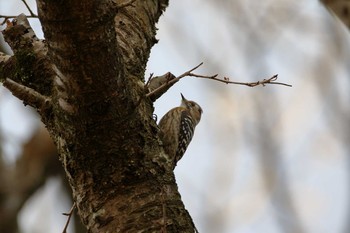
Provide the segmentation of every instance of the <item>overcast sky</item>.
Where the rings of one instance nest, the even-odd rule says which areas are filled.
[[[151,73],[158,75],[168,72],[179,75],[203,61],[204,65],[195,72],[206,75],[219,73],[219,77],[228,76],[232,80],[246,82],[258,81],[278,73],[280,82],[292,84],[292,89],[284,86],[249,87],[229,85],[191,78],[187,78],[177,84],[154,105],[159,120],[166,111],[180,104],[180,92],[201,105],[204,111],[203,118],[197,128],[191,145],[175,171],[182,197],[200,232],[245,233],[267,232],[272,233],[287,232],[299,225],[304,232],[315,233],[342,233],[349,216],[349,148],[346,142],[350,133],[348,119],[350,115],[348,107],[349,93],[349,32],[339,21],[333,18],[317,0],[264,0],[225,1],[173,0],[158,24],[158,43],[153,47],[147,68],[146,77]],[[33,118],[23,113],[21,106],[1,89],[0,96],[0,114],[1,130],[12,137],[7,140],[6,150],[10,161],[17,152],[15,144],[16,138],[25,139],[33,125]],[[41,221],[44,215],[54,222],[43,227],[42,232],[58,232],[51,226],[62,226],[62,222],[56,222],[62,212],[68,211],[69,205],[63,206],[63,210],[58,213],[56,207],[48,207],[59,195],[59,183],[51,178],[46,188],[33,203],[48,203],[40,208],[31,206],[21,215],[22,223],[26,225],[24,232],[38,232],[36,221]],[[0,0],[0,14],[18,14],[24,11],[19,1]],[[33,20],[38,35],[42,36],[37,20]]]

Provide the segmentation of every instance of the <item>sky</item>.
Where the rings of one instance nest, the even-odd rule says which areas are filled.
[[[203,117],[196,130],[194,138],[184,157],[175,170],[176,177],[183,200],[200,232],[245,233],[261,232],[280,233],[300,223],[305,233],[343,232],[349,213],[349,149],[344,143],[347,133],[349,111],[347,105],[349,97],[349,72],[348,68],[350,41],[348,29],[335,18],[316,0],[217,1],[173,0],[158,24],[158,42],[152,50],[145,77],[152,73],[159,75],[169,72],[179,75],[200,63],[205,62],[196,72],[207,75],[219,73],[219,77],[228,76],[231,80],[246,82],[258,81],[278,73],[280,82],[292,84],[292,88],[282,86],[250,87],[230,85],[192,78],[184,78],[155,103],[155,112],[159,119],[170,109],[180,104],[180,92],[201,105],[204,111]],[[9,160],[13,161],[18,150],[13,141],[26,139],[36,123],[32,117],[21,118],[23,110],[20,104],[2,89],[0,95],[0,129],[8,135],[12,135],[5,147]],[[24,209],[20,219],[27,228],[22,232],[39,232],[34,216],[34,208],[40,213],[55,212],[56,208],[48,210],[47,206],[35,207],[40,202],[53,203],[59,192],[59,180],[49,179],[44,189]],[[0,0],[0,13],[20,14],[23,10],[17,5],[11,7],[8,0]],[[286,196],[290,197],[296,214],[286,211]],[[41,232],[58,232],[48,225]],[[38,35],[42,36],[38,22],[33,19]],[[68,204],[57,215],[70,209]],[[59,229],[63,222],[55,222]],[[49,217],[54,221],[62,217]]]

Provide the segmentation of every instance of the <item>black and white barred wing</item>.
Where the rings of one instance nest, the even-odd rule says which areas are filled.
[[[186,150],[192,139],[194,132],[195,126],[193,120],[187,111],[183,111],[181,115],[179,134],[178,145],[177,151],[175,159],[175,164],[182,158]]]

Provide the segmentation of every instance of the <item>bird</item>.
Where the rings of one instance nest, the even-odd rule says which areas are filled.
[[[181,92],[181,105],[170,110],[162,117],[158,124],[159,128],[159,136],[163,144],[164,151],[168,156],[172,164],[172,168],[174,169],[178,161],[182,158],[192,139],[194,134],[195,129],[199,122],[200,122],[203,111],[199,104],[193,101],[186,99]]]

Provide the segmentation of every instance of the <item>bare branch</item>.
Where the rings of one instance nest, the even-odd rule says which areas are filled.
[[[221,82],[228,84],[232,84],[243,85],[251,87],[254,87],[260,85],[264,86],[267,84],[283,85],[285,86],[292,87],[292,85],[284,83],[278,82],[276,82],[278,76],[277,74],[267,79],[263,79],[262,81],[258,81],[249,83],[232,81],[227,77],[222,78],[224,79],[215,78],[217,77],[199,75],[195,74],[187,75],[189,76],[193,76],[193,77],[209,79]]]
[[[148,92],[149,93],[153,93],[150,95],[147,96],[150,97],[152,101],[154,101],[164,94],[169,88],[177,82],[178,81],[172,82],[170,82],[176,78],[174,75],[169,72],[166,73],[166,74],[159,76],[154,77],[150,77],[148,81],[146,82],[145,86]]]
[[[187,71],[178,77],[180,79],[186,76],[188,76],[192,73],[191,72],[197,69],[202,65],[203,65],[203,62],[202,62],[196,66],[188,71]],[[218,75],[213,75],[216,76]]]
[[[26,0],[20,0],[23,2],[30,13],[30,16],[34,17],[38,17],[39,16],[35,15],[27,3]]]
[[[44,41],[37,38],[27,18],[24,14],[19,14],[13,21],[9,23],[8,27],[2,32],[5,40],[10,46],[14,55],[10,56],[0,52],[0,82],[6,82],[6,78],[19,84],[30,88],[44,96],[51,96],[53,78],[55,77],[55,73],[52,68],[52,64],[47,55],[48,50],[47,45]],[[13,83],[8,82],[8,86]],[[21,100],[26,101],[26,98]],[[34,106],[30,103],[31,106]]]
[[[35,108],[40,111],[47,109],[48,105],[51,105],[51,99],[48,97],[42,95],[31,88],[22,85],[8,78],[7,77],[3,83],[3,86],[10,90],[14,96],[15,96],[24,102],[25,105],[29,105]]]
[[[277,74],[268,79],[264,79],[261,81],[247,83],[243,82],[230,81],[230,78],[225,76],[223,79],[217,78],[218,74],[213,75],[209,76],[205,75],[201,75],[193,73],[192,72],[201,66],[203,63],[202,61],[200,64],[189,70],[180,75],[181,76],[176,77],[169,72],[162,76],[158,76],[153,78],[150,78],[145,85],[149,91],[146,96],[151,98],[152,101],[154,101],[167,91],[170,87],[181,79],[187,76],[199,78],[208,79],[228,84],[245,85],[245,86],[254,87],[260,85],[264,86],[268,84],[282,85],[292,87],[292,85],[280,82],[276,82],[278,76]]]
[[[169,72],[162,76],[156,77],[150,80],[149,84],[147,87],[150,92],[145,95],[150,98],[153,102],[154,101],[167,91],[169,88],[181,79],[187,76],[196,76],[196,74],[190,73],[200,67],[203,63],[202,61],[200,64],[189,70],[180,75],[181,76],[175,77],[174,75]],[[149,87],[153,84],[152,80],[156,80],[158,86],[157,86],[150,88]],[[218,75],[217,74],[212,76],[208,76],[206,77],[214,78]],[[158,78],[158,80],[155,79]]]
[[[150,75],[145,85],[146,86],[148,86],[150,83],[151,79],[152,79],[154,74],[152,73],[150,73]]]
[[[29,16],[26,16],[26,18],[38,18],[38,15],[34,14],[34,13],[29,6],[26,1],[27,0],[21,0],[24,4],[28,10],[30,14]],[[7,21],[7,20],[12,18],[16,18],[18,16],[8,15],[0,15],[0,18],[4,18],[4,19],[0,24],[0,25],[4,25]]]
[[[6,41],[10,46],[12,50],[16,53],[16,49],[17,50],[26,46],[28,47],[29,42],[30,43],[39,42],[43,44],[42,40],[39,40],[36,35],[34,31],[31,27],[26,15],[22,14],[16,16],[12,22],[6,21],[7,23],[7,27],[3,32]]]
[[[14,15],[0,15],[0,19],[1,18],[5,19],[0,23],[0,25],[4,25],[8,19],[12,19],[18,17],[16,14],[16,16]],[[38,18],[38,16],[36,15],[26,15],[27,18]]]
[[[68,226],[71,218],[73,214],[75,207],[76,209],[76,204],[74,201],[73,205],[68,213],[63,213],[63,215],[68,216],[67,221],[63,230],[63,233],[66,233],[67,231]]]

